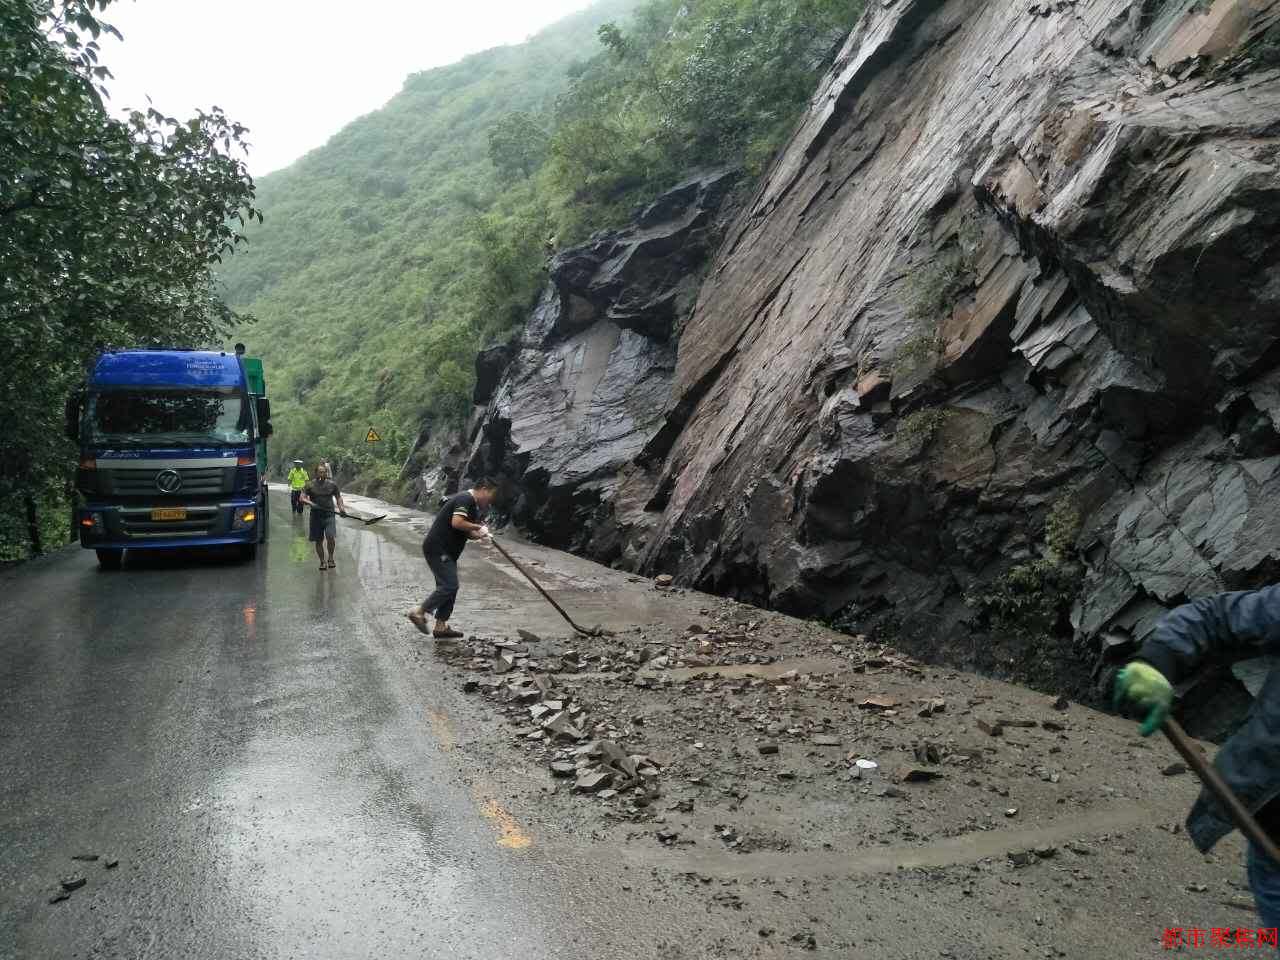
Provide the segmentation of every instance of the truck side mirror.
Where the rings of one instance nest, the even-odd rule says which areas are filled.
[[[269,399],[265,397],[255,397],[257,419],[259,426],[259,433],[264,438],[269,438],[273,433],[273,428],[271,422],[271,412]]]
[[[64,408],[64,432],[68,439],[74,442],[78,442],[80,438],[80,425],[81,413],[84,396],[82,392],[77,392],[69,395]]]

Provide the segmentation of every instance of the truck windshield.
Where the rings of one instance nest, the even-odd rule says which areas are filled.
[[[187,446],[243,444],[249,441],[250,418],[239,391],[233,387],[213,390],[172,389],[103,391],[90,396],[86,412],[87,440],[96,444],[137,444],[163,442]]]

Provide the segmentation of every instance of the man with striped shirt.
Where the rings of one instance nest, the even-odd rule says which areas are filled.
[[[435,589],[419,606],[408,612],[407,617],[419,631],[439,639],[460,639],[463,634],[450,628],[449,622],[459,590],[458,561],[468,540],[486,540],[491,534],[482,519],[482,511],[487,511],[496,496],[496,482],[483,478],[470,488],[449,498],[437,514],[422,544],[424,556],[435,580]],[[434,626],[428,630],[426,619],[428,612],[435,616]]]

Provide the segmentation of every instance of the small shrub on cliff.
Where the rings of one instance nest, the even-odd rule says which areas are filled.
[[[897,429],[897,436],[911,442],[920,441],[926,445],[933,439],[937,432],[950,416],[951,411],[940,408],[926,408],[916,411],[904,417]]]
[[[941,254],[927,264],[911,273],[907,281],[907,311],[909,316],[918,320],[934,320],[948,311],[969,281],[969,272],[965,259],[959,251],[949,251]]]
[[[1054,503],[1046,519],[1045,530],[1045,542],[1050,556],[1063,561],[1067,561],[1081,528],[1082,520],[1078,509],[1070,498],[1063,498]]]
[[[1080,530],[1081,520],[1078,510],[1068,497],[1055,503],[1046,519],[1045,530],[1046,553],[1044,557],[1017,565],[991,583],[987,592],[966,595],[966,603],[980,613],[993,630],[1030,639],[1042,638],[1056,632],[1064,614],[1075,598],[1080,585],[1081,569],[1068,555]]]
[[[927,363],[938,355],[940,346],[937,336],[933,334],[922,333],[907,340],[897,352],[890,366],[893,375],[899,377]]]

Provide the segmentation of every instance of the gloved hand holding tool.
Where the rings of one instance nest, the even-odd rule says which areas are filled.
[[[1114,708],[1119,711],[1126,702],[1147,711],[1140,729],[1141,736],[1149,736],[1161,727],[1167,717],[1173,701],[1173,687],[1160,671],[1148,664],[1135,660],[1120,671],[1115,680]]]
[[[1178,722],[1169,715],[1173,700],[1173,687],[1161,672],[1149,664],[1133,660],[1116,675],[1114,690],[1114,706],[1118,711],[1128,703],[1146,712],[1139,731],[1142,736],[1149,736],[1158,729],[1163,731],[1170,742],[1205,786],[1215,794],[1242,833],[1276,862],[1280,864],[1280,850],[1190,738]]]

